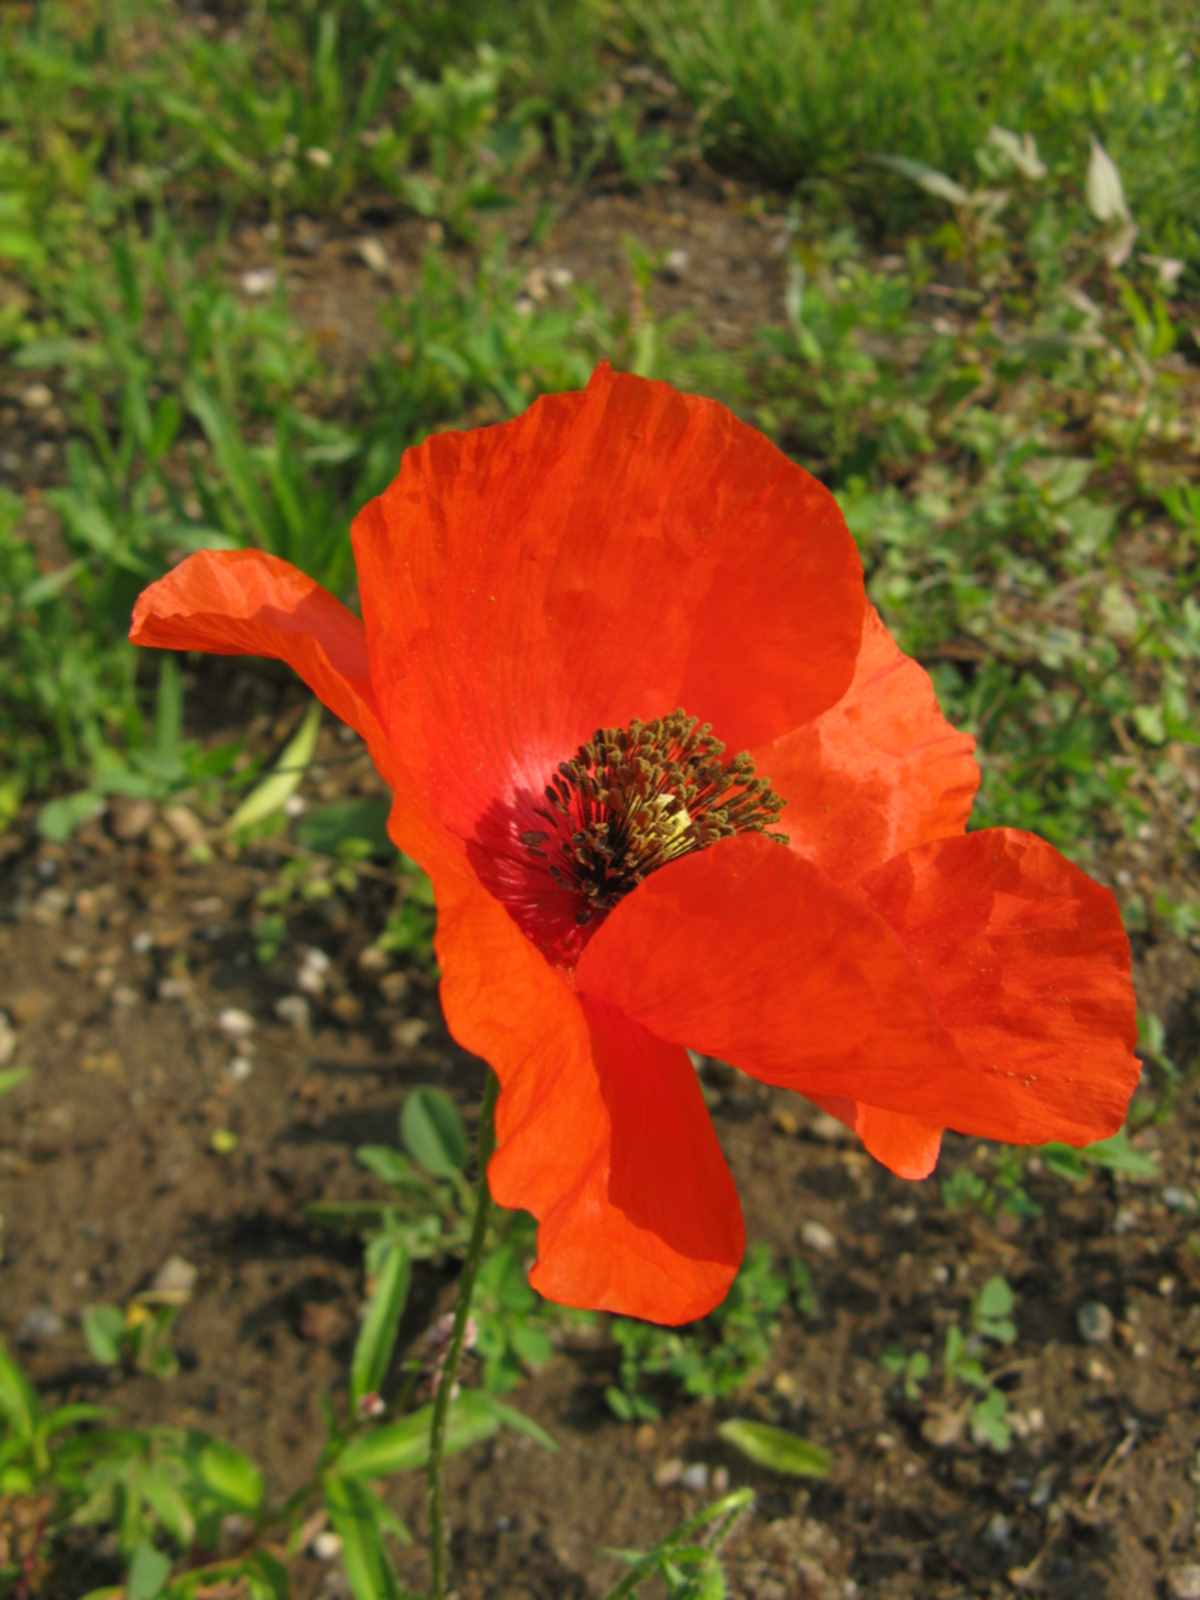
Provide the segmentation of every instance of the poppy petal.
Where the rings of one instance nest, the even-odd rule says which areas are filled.
[[[1135,1055],[1136,1013],[1130,974],[1130,949],[1113,895],[1038,837],[1012,829],[991,829],[922,846],[874,870],[860,886],[908,949],[938,1017],[975,1076],[1010,1086],[1008,1117],[945,1115],[944,1122],[960,1130],[1019,1143],[1059,1141],[1082,1145],[1114,1134],[1122,1124],[1141,1068]]]
[[[680,706],[708,722],[733,751],[761,744],[819,713],[843,695],[857,656],[864,604],[859,556],[829,491],[721,405],[601,366],[585,391],[546,396],[512,423],[431,438],[405,455],[396,480],[355,520],[354,540],[374,681],[387,722],[413,770],[422,771],[448,825],[469,838],[484,810],[518,790],[539,794],[555,767],[601,727],[657,718]]]
[[[753,752],[756,766],[787,804],[777,828],[788,835],[792,846],[837,882],[851,883],[865,871],[917,845],[964,831],[980,779],[971,736],[953,729],[940,712],[928,674],[898,647],[873,607],[868,607],[853,681],[840,700],[812,722]]]
[[[336,716],[369,741],[374,754],[382,744],[367,662],[365,633],[361,621],[330,593],[290,563],[259,550],[197,551],[142,593],[135,606],[129,639],[136,644],[163,648],[270,657],[286,662]]]
[[[924,1179],[934,1170],[940,1151],[942,1130],[908,1116],[844,1099],[810,1096],[814,1103],[853,1130],[873,1157],[900,1177],[912,1180]]]
[[[538,1257],[530,1279],[535,1288],[554,1300],[674,1324],[704,1315],[723,1299],[741,1261],[745,1239],[738,1199],[686,1052],[655,1039],[605,1005],[582,1004],[564,976],[547,965],[500,905],[463,874],[440,873],[437,882],[439,909],[437,952],[443,974],[441,994],[449,1029],[461,1046],[489,1060],[503,1086],[496,1112],[497,1148],[488,1173],[493,1194],[499,1204],[531,1211],[539,1218]]]
[[[927,1086],[920,1106],[908,1102],[930,1078],[931,1063],[955,1064],[955,1051],[934,1017],[902,944],[869,905],[830,882],[804,858],[759,835],[743,835],[683,858],[652,874],[612,910],[583,953],[575,973],[578,992],[609,1001],[656,1035],[725,1060],[764,1080],[811,1095],[860,1100],[917,1115],[941,1102]]]
[[[812,1096],[850,1099],[924,1123],[1013,1142],[1091,1142],[1119,1127],[1137,1074],[1127,947],[1111,897],[1039,839],[1001,831],[998,844],[981,833],[928,845],[876,870],[865,882],[873,904],[834,885],[802,857],[756,835],[728,840],[660,869],[615,908],[585,950],[575,974],[579,992],[607,999],[656,1035],[722,1058],[763,1080]]]

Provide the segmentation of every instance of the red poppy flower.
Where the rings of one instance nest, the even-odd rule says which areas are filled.
[[[873,1155],[903,1177],[928,1175],[944,1128],[1014,1142],[1091,1142],[1119,1128],[1137,1077],[1128,948],[1111,895],[1035,836],[1006,829],[964,833],[977,779],[971,740],[944,722],[924,671],[901,653],[865,600],[859,558],[831,494],[720,405],[600,367],[585,392],[547,396],[510,424],[434,437],[407,454],[391,486],[353,525],[363,621],[286,562],[255,551],[194,554],[140,597],[131,635],[140,644],[282,658],[365,741],[394,796],[391,835],[436,887],[442,1000],[451,1034],[494,1067],[502,1084],[490,1181],[495,1200],[540,1219],[533,1285],[551,1299],[672,1323],[701,1316],[721,1300],[744,1253],[741,1210],[687,1055],[688,1046],[807,1096],[851,1124]]]

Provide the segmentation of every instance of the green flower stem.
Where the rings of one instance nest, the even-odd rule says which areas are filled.
[[[427,1472],[431,1577],[431,1600],[444,1600],[446,1591],[447,1557],[443,1502],[443,1460],[449,1408],[492,1206],[486,1170],[494,1145],[493,1113],[499,1086],[495,1074],[489,1071],[481,1110],[477,1141],[477,1172],[474,1213],[455,1306],[454,1322],[435,1397],[430,1430],[430,1452]]]

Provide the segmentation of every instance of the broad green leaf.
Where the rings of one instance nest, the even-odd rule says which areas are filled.
[[[1151,1179],[1157,1176],[1158,1167],[1154,1156],[1135,1147],[1130,1141],[1127,1129],[1122,1128],[1117,1134],[1072,1152],[1087,1162],[1133,1179]],[[1070,1149],[1065,1146],[1050,1146],[1042,1148],[1056,1151]]]
[[[467,1138],[460,1116],[453,1102],[445,1092],[432,1087],[417,1087],[407,1095],[401,1117],[401,1133],[405,1145],[412,1157],[429,1172],[437,1176],[453,1176],[464,1168],[467,1157]]]
[[[319,703],[314,702],[309,708],[295,733],[283,751],[274,769],[243,801],[227,824],[227,831],[231,833],[258,824],[279,813],[300,784],[316,746],[321,710]]]
[[[1003,1318],[1010,1315],[1014,1306],[1015,1296],[1009,1284],[1003,1277],[997,1275],[990,1278],[980,1290],[976,1301],[979,1314],[986,1318]]]
[[[93,790],[83,790],[51,800],[40,808],[37,818],[38,832],[45,838],[57,843],[65,842],[80,825],[100,815],[104,808],[104,798]]]
[[[777,1472],[794,1476],[827,1477],[833,1462],[828,1451],[788,1430],[746,1419],[730,1419],[718,1427],[718,1434],[756,1464]]]
[[[333,1527],[342,1541],[342,1561],[345,1576],[355,1600],[400,1600],[400,1591],[383,1543],[379,1502],[365,1485],[330,1472],[324,1479],[326,1504]]]
[[[5,1343],[0,1339],[0,1409],[12,1432],[24,1441],[32,1441],[38,1421],[40,1407],[35,1391],[22,1369],[10,1355]]]
[[[425,1405],[400,1421],[376,1427],[351,1439],[336,1459],[333,1469],[343,1478],[376,1478],[424,1467],[429,1459],[429,1433],[433,1406]],[[499,1421],[486,1397],[477,1393],[466,1393],[450,1406],[446,1430],[446,1454],[456,1453],[488,1437],[498,1429]]]
[[[247,1455],[222,1441],[210,1438],[199,1432],[189,1435],[189,1453],[201,1479],[211,1491],[243,1512],[256,1513],[261,1506],[263,1495],[263,1481],[261,1471]]]
[[[352,1404],[356,1409],[364,1396],[380,1389],[391,1360],[401,1316],[407,1299],[411,1273],[408,1253],[398,1241],[389,1239],[384,1246],[382,1260],[375,1262],[375,1281],[363,1318],[351,1363],[350,1390]]]
[[[136,1547],[128,1571],[126,1594],[129,1600],[153,1600],[162,1593],[163,1587],[170,1574],[170,1562],[167,1556],[143,1539]]]
[[[17,1067],[0,1071],[0,1095],[6,1094],[16,1087],[29,1076],[29,1068]]]
[[[111,1305],[87,1305],[82,1312],[82,1331],[93,1358],[105,1365],[117,1365],[121,1359],[122,1343],[125,1331],[125,1319],[119,1308]]]
[[[410,1157],[391,1146],[367,1145],[358,1147],[355,1152],[356,1158],[368,1171],[392,1187],[416,1188],[428,1192],[428,1180],[416,1172]]]
[[[295,829],[296,840],[306,848],[334,855],[342,843],[349,839],[365,840],[377,854],[390,854],[395,852],[386,829],[390,806],[386,798],[364,796],[319,807],[305,814],[298,822]]]
[[[161,1525],[180,1547],[187,1548],[195,1538],[195,1519],[185,1497],[176,1484],[159,1472],[149,1471],[140,1478],[140,1492]]]

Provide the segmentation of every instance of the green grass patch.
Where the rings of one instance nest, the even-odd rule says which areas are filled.
[[[1193,17],[1173,0],[1078,3],[1074,0],[987,0],[968,9],[955,0],[886,0],[868,5],[849,0],[628,0],[625,10],[655,55],[698,109],[704,142],[714,157],[774,183],[812,189],[828,182],[852,189],[856,206],[892,226],[913,215],[916,200],[872,162],[888,154],[923,161],[956,177],[968,172],[993,123],[1035,136],[1051,166],[1074,173],[1085,159],[1089,133],[1099,136],[1129,179],[1134,212],[1158,247],[1184,254],[1195,242],[1195,204],[1200,192],[1200,91]]]

